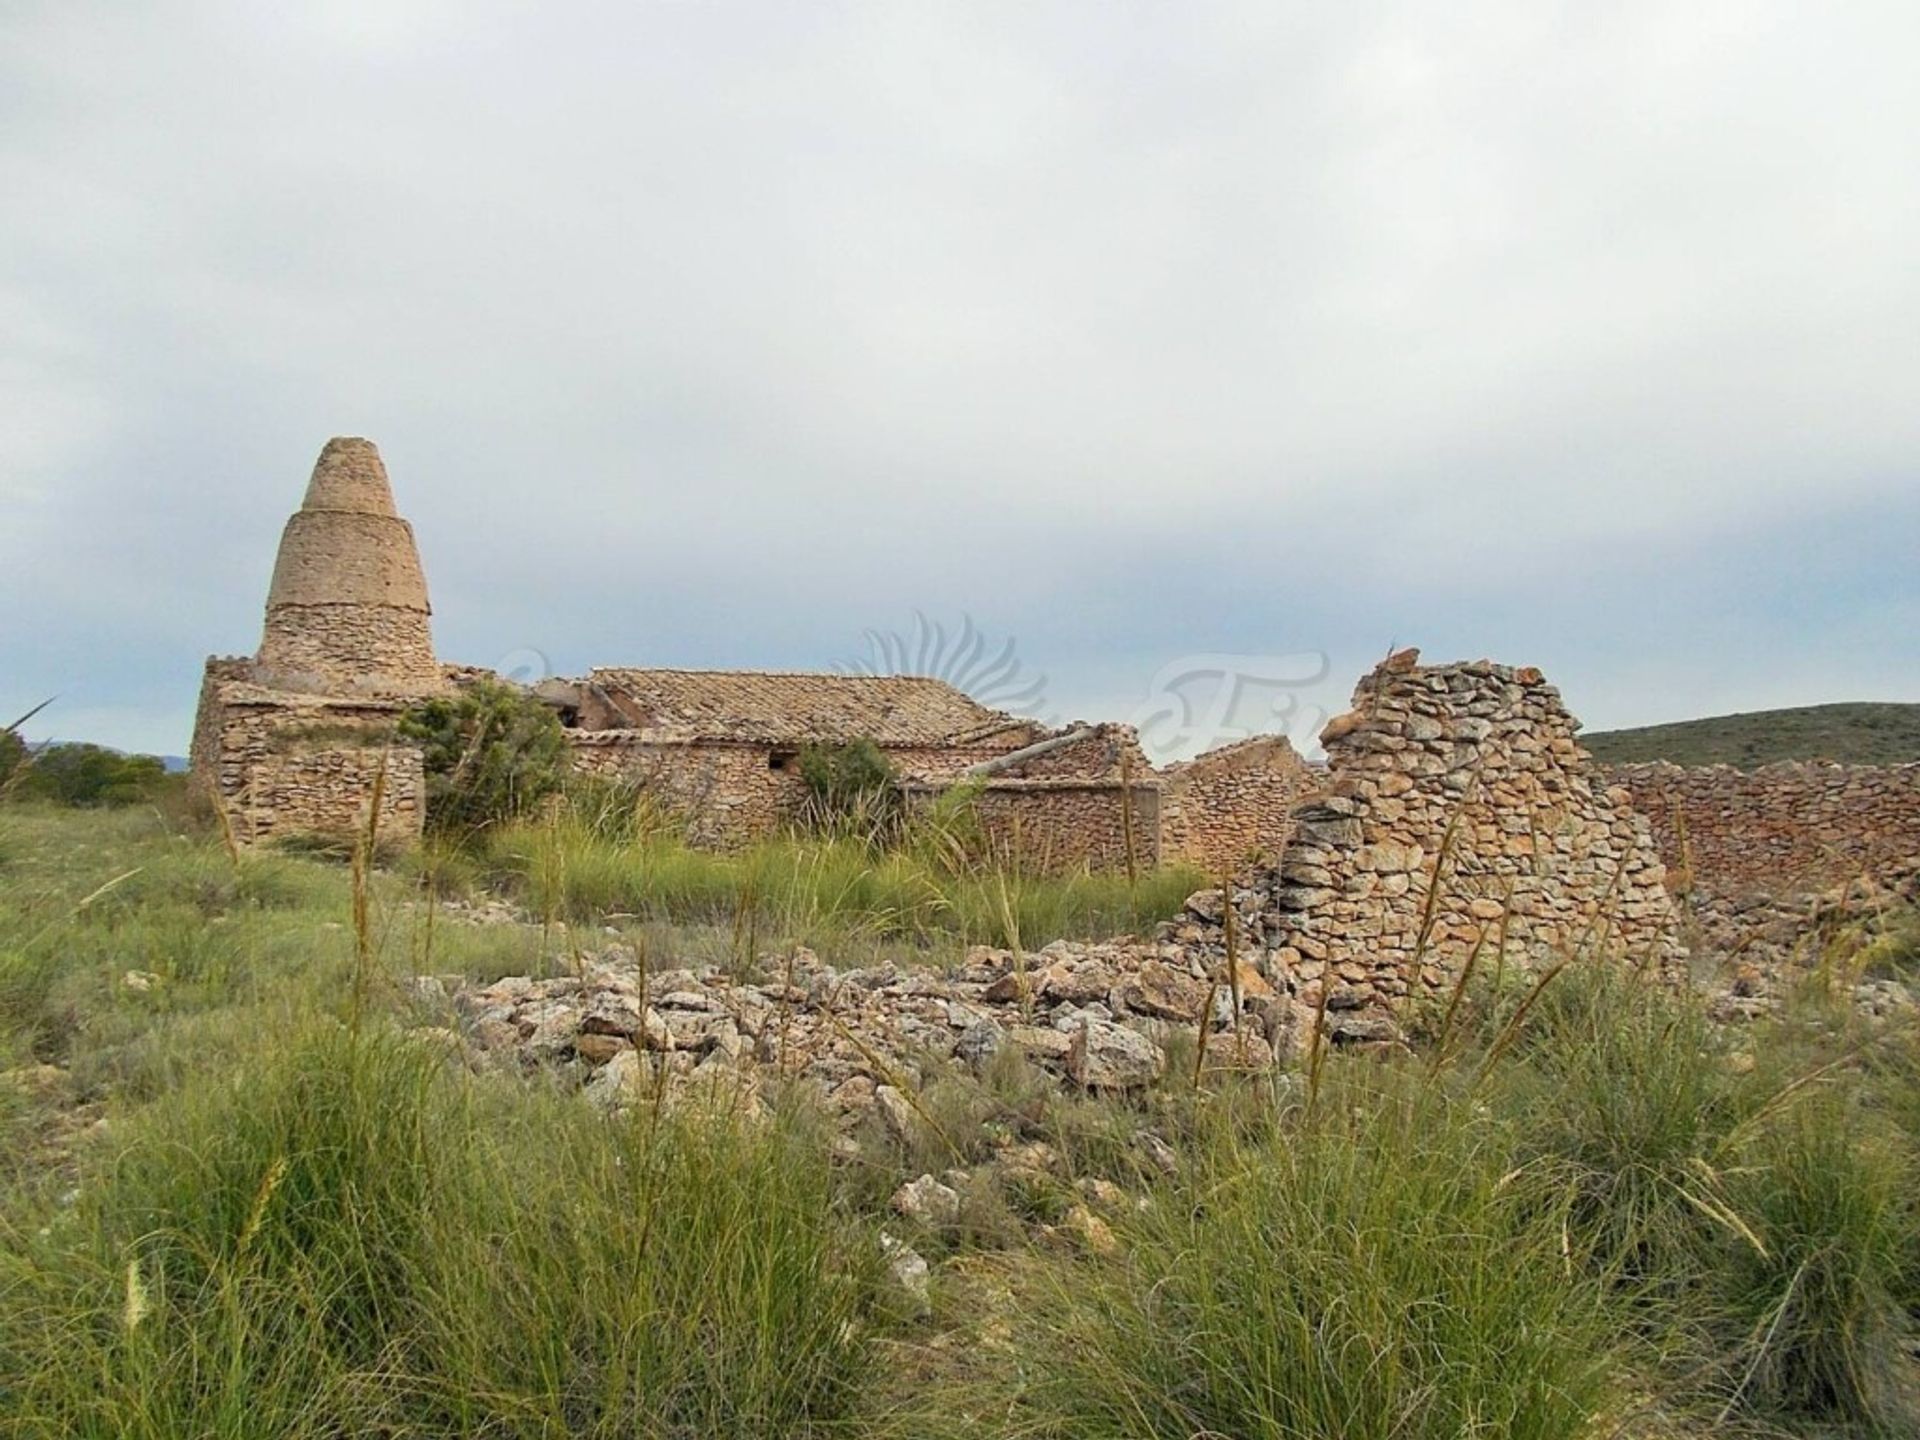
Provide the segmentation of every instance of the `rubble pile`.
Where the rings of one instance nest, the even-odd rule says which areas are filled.
[[[618,1105],[655,1081],[803,1082],[840,1111],[900,1111],[928,1065],[953,1062],[977,1071],[1002,1052],[1015,1051],[1071,1087],[1120,1093],[1158,1081],[1168,1069],[1170,1048],[1190,1058],[1204,1033],[1207,1067],[1264,1070],[1292,1056],[1316,1023],[1317,990],[1296,994],[1297,977],[1272,974],[1265,949],[1237,940],[1230,974],[1219,891],[1194,895],[1186,915],[1147,940],[1058,941],[1032,954],[975,946],[949,974],[888,965],[839,970],[805,949],[766,958],[753,978],[711,968],[644,973],[630,952],[618,948],[582,957],[576,973],[544,979],[516,976],[477,986],[454,976],[415,981],[416,998],[456,1022],[450,1033],[481,1063],[570,1070],[597,1101]],[[1332,1044],[1366,1046],[1399,1043],[1391,1022],[1331,1007],[1319,1023]],[[1260,934],[1258,894],[1245,890],[1234,897],[1251,936]],[[908,1128],[909,1115],[895,1112],[896,1128]]]
[[[1817,965],[1829,957],[1842,959],[1875,941],[1889,921],[1920,907],[1920,857],[1813,893],[1756,891],[1728,895],[1696,890],[1686,898],[1686,917],[1694,933],[1696,948],[1711,956],[1774,971]]]

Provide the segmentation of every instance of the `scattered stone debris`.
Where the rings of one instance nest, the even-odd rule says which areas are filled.
[[[888,1129],[903,1140],[915,1136],[923,1123],[912,1098],[929,1063],[954,1062],[976,1071],[1009,1049],[1073,1087],[1110,1094],[1136,1090],[1166,1075],[1173,1036],[1208,1030],[1209,1064],[1265,1068],[1289,1053],[1313,1017],[1253,959],[1240,959],[1239,1009],[1231,986],[1208,972],[1207,957],[1169,933],[1154,941],[1056,942],[1029,956],[976,946],[950,976],[895,966],[837,970],[805,948],[762,967],[769,980],[745,981],[713,968],[643,974],[628,951],[584,955],[578,973],[543,980],[519,976],[475,986],[455,977],[420,977],[412,986],[429,1029],[453,1019],[475,1063],[575,1073],[591,1100],[615,1108],[638,1101],[662,1080],[677,1092],[696,1079],[752,1087],[767,1079],[811,1085],[835,1110],[852,1117],[877,1110]],[[1365,1030],[1330,1019],[1327,1033],[1336,1040],[1392,1041],[1390,1021]]]
[[[458,977],[422,976],[411,984],[429,1034],[481,1065],[550,1070],[573,1076],[594,1102],[616,1110],[650,1097],[663,1083],[676,1098],[697,1091],[728,1105],[758,1108],[766,1081],[808,1085],[848,1122],[872,1112],[903,1143],[918,1138],[925,1125],[914,1098],[930,1065],[956,1063],[977,1073],[1009,1050],[1073,1088],[1102,1093],[1135,1092],[1165,1077],[1175,1036],[1205,1048],[1194,1060],[1204,1071],[1265,1071],[1297,1057],[1317,1028],[1330,1045],[1371,1052],[1405,1046],[1398,1021],[1361,977],[1297,962],[1291,947],[1274,946],[1292,923],[1264,883],[1199,892],[1150,938],[1093,942],[1057,941],[1032,954],[975,946],[950,975],[894,965],[838,970],[804,948],[762,961],[758,981],[710,967],[643,974],[629,951],[583,954],[577,973],[540,980],[518,975],[479,986]],[[1870,944],[1873,920],[1915,900],[1920,881],[1909,871],[1898,889],[1866,881],[1790,905],[1759,899],[1711,913],[1713,923],[1742,926],[1750,939],[1708,994],[1712,1012],[1723,1020],[1752,1019],[1775,1011],[1818,940],[1844,933]],[[1895,979],[1876,977],[1854,981],[1855,1004],[1870,1018],[1913,1014],[1914,992]],[[1162,1142],[1143,1136],[1148,1162],[1164,1170],[1176,1163]]]
[[[1730,895],[1696,889],[1687,900],[1687,919],[1696,936],[1695,949],[1738,965],[1750,965],[1768,973],[1815,966],[1837,949],[1844,959],[1868,946],[1883,933],[1886,922],[1920,907],[1920,856],[1840,884],[1805,892],[1752,889]]]

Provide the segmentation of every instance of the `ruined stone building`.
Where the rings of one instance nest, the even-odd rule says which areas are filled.
[[[1552,957],[1624,953],[1652,973],[1676,977],[1683,958],[1677,912],[1665,886],[1665,867],[1646,818],[1634,810],[1627,790],[1609,786],[1574,739],[1578,725],[1539,670],[1480,661],[1423,668],[1415,650],[1395,654],[1359,683],[1351,710],[1322,730],[1329,782],[1324,793],[1298,807],[1277,864],[1264,877],[1267,933],[1278,971],[1340,990],[1356,1005],[1396,1002],[1412,994],[1448,988],[1467,964],[1525,964]]]
[[[806,745],[871,740],[887,755],[910,802],[924,805],[964,783],[978,825],[998,855],[1042,868],[1148,866],[1180,858],[1217,871],[1279,845],[1289,804],[1310,789],[1313,774],[1281,739],[1228,748],[1162,774],[1149,764],[1127,726],[1078,725],[1056,730],[984,706],[941,680],[926,677],[603,668],[582,679],[544,681],[536,691],[559,715],[582,771],[642,781],[683,820],[694,844],[726,847],[767,834],[796,817],[807,792],[796,761]],[[376,447],[364,439],[334,439],[322,451],[301,506],[283,532],[257,655],[208,661],[192,749],[195,783],[218,804],[240,843],[355,830],[383,773],[378,829],[390,841],[418,838],[423,820],[423,776],[419,749],[395,742],[394,721],[410,703],[486,676],[486,670],[441,665],[434,654],[427,587],[413,533],[398,511]]]
[[[1202,866],[1212,874],[1279,855],[1291,833],[1293,811],[1302,802],[1324,791],[1330,781],[1326,768],[1305,762],[1285,735],[1262,735],[1220,746],[1192,760],[1163,767],[1160,810],[1163,843],[1169,851]]]
[[[990,839],[1008,855],[1042,867],[1125,864],[1129,808],[1140,814],[1134,863],[1158,862],[1157,784],[1130,731],[1118,726],[1083,726],[1056,733],[1032,721],[989,709],[943,681],[929,677],[599,668],[583,681],[547,681],[537,692],[559,708],[582,770],[644,781],[684,817],[695,844],[726,845],[772,833],[798,816],[807,794],[798,761],[805,746],[870,740],[886,755],[909,798],[927,801],[964,782],[973,789],[975,810]]]

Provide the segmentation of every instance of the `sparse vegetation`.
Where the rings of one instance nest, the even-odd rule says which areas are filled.
[[[1610,763],[1665,761],[1683,765],[1727,764],[1746,769],[1785,760],[1829,760],[1859,764],[1898,764],[1920,760],[1920,704],[1847,703],[1745,713],[1581,736],[1581,743],[1600,761]]]
[[[265,853],[233,858],[216,839],[169,833],[160,814],[9,805],[0,826],[0,1436],[390,1436],[1293,1437],[1897,1437],[1920,1427],[1912,1343],[1920,1313],[1920,1036],[1893,1026],[1865,1030],[1810,987],[1780,1021],[1727,1030],[1694,1005],[1601,964],[1570,969],[1538,995],[1491,983],[1462,997],[1444,1056],[1329,1057],[1309,1073],[1196,1081],[1188,1062],[1130,1101],[1066,1094],[1010,1054],[981,1072],[929,1067],[909,1134],[866,1123],[838,1150],[805,1095],[770,1092],[766,1116],[644,1103],[617,1119],[533,1075],[473,1072],[449,1057],[450,1037],[408,1033],[410,973],[565,973],[582,927],[612,925],[666,966],[724,957],[743,905],[766,952],[801,938],[936,962],[972,922],[992,933],[991,886],[1027,887],[1022,926],[1098,927],[1088,876],[1056,883],[954,871],[851,843],[791,839],[747,856],[693,858],[670,845],[601,842],[581,819],[511,823],[434,871],[443,893],[504,885],[554,924],[457,925],[423,900],[418,867],[372,875],[364,941],[376,959],[366,1024],[345,1027],[356,964],[350,874],[337,863]],[[952,1219],[889,1214],[888,1196],[921,1173],[947,1174],[966,1199]],[[905,1302],[886,1272],[882,1229],[934,1261],[928,1311]],[[1010,1145],[1052,1156],[1019,1168],[996,1159]]]

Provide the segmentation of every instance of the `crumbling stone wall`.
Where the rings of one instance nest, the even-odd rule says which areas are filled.
[[[1268,735],[1235,742],[1163,769],[1162,842],[1168,857],[1196,865],[1211,875],[1234,873],[1277,859],[1292,831],[1292,812],[1301,802],[1326,788],[1327,772],[1304,762],[1284,735]]]
[[[1059,737],[1049,737],[1042,732],[1031,737],[1035,742],[1051,738],[1066,740],[1025,759],[1011,759],[995,770],[996,778],[1144,781],[1156,773],[1139,742],[1136,729],[1116,722],[1067,726]]]
[[[1746,771],[1727,766],[1683,767],[1665,763],[1621,765],[1608,768],[1608,779],[1630,791],[1635,808],[1648,816],[1665,862],[1681,883],[1714,896],[1739,897],[1758,891],[1799,896],[1859,878],[1881,878],[1920,856],[1920,764],[1873,766],[1815,762],[1784,762]]]
[[[1446,989],[1476,950],[1486,965],[1536,962],[1576,952],[1617,951],[1665,972],[1681,960],[1674,909],[1646,820],[1634,813],[1626,790],[1608,790],[1574,740],[1576,724],[1538,670],[1478,662],[1421,668],[1416,651],[1403,651],[1360,681],[1353,711],[1330,722],[1322,734],[1331,778],[1327,793],[1303,806],[1269,885],[1278,966],[1355,1006]]]
[[[424,821],[425,790],[422,753],[418,747],[393,743],[398,703],[374,701],[338,705],[317,697],[286,696],[231,677],[246,661],[216,660],[210,662],[191,759],[193,787],[219,808],[238,843],[254,845],[278,838],[314,836],[345,840],[363,834],[376,777],[385,769],[376,835],[381,842],[405,846],[419,841]]]
[[[1032,741],[1033,730],[1023,729],[1007,733],[988,742],[950,745],[882,746],[883,751],[903,779],[921,782],[957,782],[971,767],[993,761]]]

